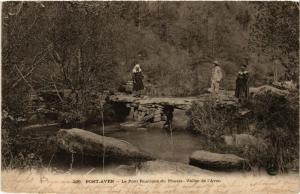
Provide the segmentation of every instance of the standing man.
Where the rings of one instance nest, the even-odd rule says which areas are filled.
[[[249,94],[249,73],[246,69],[247,66],[246,65],[242,65],[240,71],[238,73],[236,81],[236,86],[235,95],[238,99],[240,103],[244,103],[248,98]]]
[[[212,70],[211,83],[211,92],[213,100],[216,100],[217,103],[219,100],[219,88],[220,82],[222,78],[223,77],[221,67],[220,69],[219,63],[218,61],[214,61],[213,64],[214,66]]]

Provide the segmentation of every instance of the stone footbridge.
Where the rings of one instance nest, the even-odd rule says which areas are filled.
[[[213,103],[209,93],[198,96],[190,97],[152,97],[148,96],[138,97],[134,97],[131,95],[121,93],[112,95],[107,98],[107,103],[116,103],[125,105],[129,109],[128,114],[127,121],[130,121],[130,123],[124,124],[124,128],[128,128],[130,125],[133,128],[137,128],[136,124],[132,124],[132,122],[138,122],[141,128],[143,122],[152,125],[156,127],[161,128],[172,120],[172,125],[178,128],[184,128],[188,127],[189,119],[187,115],[187,110],[189,110],[193,103],[202,104],[203,106],[205,102]],[[218,103],[214,103],[217,106],[233,106],[238,105],[232,91],[223,91],[220,95],[220,99]]]

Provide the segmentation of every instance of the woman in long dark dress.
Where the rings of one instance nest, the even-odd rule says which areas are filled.
[[[248,100],[249,94],[249,73],[246,69],[246,65],[242,65],[241,69],[238,74],[237,77],[236,82],[236,86],[235,95],[239,100],[239,102],[243,103]]]
[[[143,80],[144,76],[143,77],[142,71],[139,64],[136,64],[133,69],[132,74],[133,86],[133,90],[134,96],[139,97],[141,96],[141,92],[144,88]]]

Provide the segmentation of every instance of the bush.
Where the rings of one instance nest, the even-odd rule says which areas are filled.
[[[251,109],[253,110],[256,120],[260,127],[265,129],[272,130],[279,127],[290,131],[291,130],[294,132],[298,131],[298,115],[299,115],[298,111],[297,106],[289,101],[288,97],[280,95],[275,94],[270,92],[265,93],[254,97],[252,101]]]
[[[229,108],[222,107],[218,107],[214,105],[210,102],[205,102],[204,104],[200,104],[196,103],[193,104],[191,109],[190,109],[189,113],[191,120],[191,130],[197,133],[199,133],[209,138],[216,139],[220,137],[222,135],[231,132],[234,127],[234,119],[236,115],[237,109],[234,107],[227,107]]]
[[[287,169],[287,165],[295,160],[299,157],[299,140],[298,142],[299,134],[299,114],[298,103],[295,103],[289,99],[295,99],[288,96],[282,96],[268,92],[261,95],[254,97],[252,103],[252,107],[257,125],[262,130],[266,131],[266,138],[269,142],[268,151],[267,153],[269,157],[269,163],[271,167],[277,169],[282,172]]]
[[[2,130],[1,137],[2,139],[1,144],[2,148],[1,157],[2,164],[1,168],[4,169],[25,168],[42,167],[42,154],[48,153],[41,149],[35,149],[38,148],[42,148],[46,146],[40,146],[45,142],[43,138],[39,141],[34,140],[30,137],[24,139],[20,134],[21,128],[18,123],[16,119],[12,116],[8,115],[6,111],[3,111],[2,123]]]

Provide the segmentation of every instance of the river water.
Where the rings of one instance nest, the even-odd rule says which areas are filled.
[[[208,147],[213,146],[203,136],[192,134],[190,131],[182,130],[173,131],[172,134],[164,129],[150,128],[143,130],[121,130],[119,124],[105,125],[105,136],[112,137],[128,142],[137,147],[141,150],[151,154],[155,158],[174,162],[178,162],[188,164],[189,162],[189,157],[195,150],[207,150]],[[47,143],[47,138],[55,136],[60,128],[56,127],[48,127],[32,131],[24,131],[25,135],[35,137],[45,137],[44,141],[45,145],[36,148],[44,150],[45,154],[47,157],[43,159],[44,166],[52,167],[52,170],[59,172],[65,172],[69,171],[72,158],[71,154],[67,153],[61,153],[49,150],[49,146]],[[103,172],[102,165],[102,159],[98,158],[96,161],[87,159],[86,162],[82,160],[84,156],[81,156],[75,160],[73,167],[76,171],[85,173],[93,169],[93,173],[99,173]],[[104,172],[110,172],[121,164],[115,161],[113,163],[105,162]],[[102,127],[98,125],[92,125],[84,128],[83,129],[102,135]]]
[[[163,129],[149,128],[146,130],[132,130],[124,131],[126,130],[121,130],[118,124],[107,126],[105,128],[105,136],[113,137],[130,143],[142,150],[152,154],[156,158],[171,161],[184,163],[188,163],[189,157],[195,150],[204,149],[205,141],[204,137],[193,134],[191,132],[182,130],[174,131],[171,133]],[[102,134],[102,129],[98,126],[94,126],[87,129],[99,134]]]
[[[178,162],[188,164],[189,162],[189,156],[195,151],[207,147],[206,139],[201,136],[193,134],[189,131],[181,130],[173,131],[172,134],[164,129],[150,128],[143,130],[121,130],[119,123],[104,126],[105,128],[105,136],[112,137],[125,141],[152,155],[155,158],[174,162]],[[43,143],[40,148],[42,148],[44,154],[43,162],[45,166],[50,166],[67,172],[70,168],[70,164],[72,160],[71,154],[57,152],[49,147],[48,140],[47,139],[55,136],[60,128],[58,127],[45,127],[28,131],[23,131],[23,136],[26,136],[34,138],[44,138]],[[73,167],[78,171],[83,171],[85,172],[93,168],[97,169],[93,173],[102,171],[96,163],[101,163],[102,160],[96,161],[90,160],[82,163],[82,156],[81,156],[75,160]],[[99,125],[92,125],[81,128],[93,132],[102,136],[102,127]],[[118,166],[118,163],[106,163],[104,168],[108,171]],[[38,147],[30,147],[34,150]],[[34,145],[31,143],[29,145]],[[25,149],[25,147],[21,145]]]

